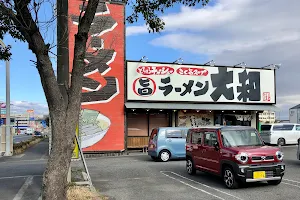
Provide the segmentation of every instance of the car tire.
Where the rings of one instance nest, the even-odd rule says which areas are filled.
[[[168,162],[170,160],[171,154],[168,150],[162,150],[159,154],[159,159],[164,162]]]
[[[283,138],[279,138],[277,142],[278,147],[279,146],[281,146],[285,145],[285,139]]]
[[[267,181],[269,185],[279,185],[281,183],[282,179],[282,176],[280,180],[275,180]]]
[[[229,167],[225,167],[223,171],[223,180],[226,187],[230,189],[235,189],[239,187],[239,184],[236,178],[236,176],[233,170]]]
[[[189,175],[193,175],[196,174],[196,169],[194,165],[194,163],[192,159],[193,158],[187,158],[186,161],[186,168],[187,172]]]
[[[157,157],[153,156],[151,156],[152,160],[156,161],[157,159]]]

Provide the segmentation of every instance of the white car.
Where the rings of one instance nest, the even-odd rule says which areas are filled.
[[[294,144],[298,144],[298,140],[300,139],[300,124],[288,123],[280,123],[276,124],[267,124],[261,125],[261,130],[260,134],[265,143],[270,144],[279,145]]]

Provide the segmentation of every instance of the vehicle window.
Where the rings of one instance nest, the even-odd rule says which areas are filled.
[[[186,138],[186,143],[190,143],[191,141],[191,134],[192,134],[190,130],[188,130]]]
[[[254,129],[250,129],[252,130],[225,130],[221,132],[221,135],[223,146],[227,147],[231,147],[250,146],[263,146],[263,144],[259,137],[257,131]]]
[[[292,130],[294,126],[293,124],[289,125],[291,124],[285,124],[283,125],[274,125],[273,127],[273,131],[277,131],[288,130]]]
[[[271,129],[272,125],[261,125],[261,131],[269,131]]]
[[[157,136],[158,130],[157,129],[153,129],[150,136],[150,140],[156,141],[157,140]]]
[[[187,137],[187,130],[182,130],[182,137],[185,138]]]
[[[300,125],[296,125],[296,131],[300,131]]]
[[[214,132],[205,132],[204,145],[209,146],[213,146],[216,141],[217,143],[217,134]]]
[[[203,134],[202,132],[193,132],[192,137],[192,143],[195,144],[202,144],[202,140]]]
[[[184,135],[182,131],[183,130],[167,130],[166,133],[166,137],[169,138],[183,138],[183,134]]]

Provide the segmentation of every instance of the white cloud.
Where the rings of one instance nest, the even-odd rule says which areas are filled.
[[[147,27],[145,25],[143,26],[128,26],[126,29],[126,36],[138,35],[139,34],[148,33]]]
[[[34,113],[37,114],[42,114],[40,115],[48,114],[48,108],[47,104],[43,104],[35,102],[21,101],[12,101],[11,104],[11,112],[15,112],[17,114],[23,114],[27,112],[27,110],[34,110]]]
[[[300,25],[298,21],[300,18],[300,13],[298,9],[300,6],[300,1],[296,0],[289,0],[287,4],[284,0],[217,0],[216,4],[202,8],[190,8],[182,7],[180,12],[170,14],[163,16],[166,26],[163,34],[150,42],[153,46],[165,47],[200,55],[204,55],[215,60],[216,64],[223,65],[233,65],[244,61],[249,66],[255,66],[259,67],[274,63],[281,63],[282,67],[276,72],[276,88],[278,102],[277,105],[281,108],[283,112],[288,113],[288,108],[300,103],[300,90],[297,83],[299,78],[300,70],[299,66],[300,58],[298,54],[300,43]],[[130,32],[132,36],[135,29],[135,34],[148,33],[141,31],[144,26],[136,27],[135,26]]]

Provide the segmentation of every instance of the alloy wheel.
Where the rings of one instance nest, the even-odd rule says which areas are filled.
[[[165,152],[162,152],[160,156],[162,161],[166,162],[167,161],[169,160],[170,156],[170,155],[167,151],[163,151]]]
[[[224,181],[227,187],[231,188],[234,183],[234,177],[232,173],[229,169],[226,169],[224,173]]]
[[[193,169],[193,165],[191,160],[187,160],[186,163],[186,169],[189,174],[192,174]]]

